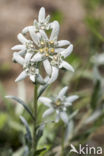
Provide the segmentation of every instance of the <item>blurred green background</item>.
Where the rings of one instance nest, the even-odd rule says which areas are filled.
[[[76,136],[72,137],[71,141],[87,143],[91,145],[99,146],[103,147],[104,143],[104,114],[103,109],[104,97],[103,93],[104,89],[104,62],[103,64],[104,58],[101,62],[101,60],[104,56],[104,0],[59,0],[55,1],[45,0],[16,0],[18,1],[10,0],[0,0],[0,156],[6,156],[12,155],[11,152],[14,152],[16,156],[16,152],[22,150],[21,146],[25,143],[22,135],[24,131],[24,129],[19,119],[19,114],[24,114],[28,121],[32,124],[30,119],[26,113],[26,112],[21,110],[22,108],[4,98],[5,95],[15,95],[20,97],[24,100],[31,105],[31,103],[33,96],[33,86],[28,79],[24,82],[16,84],[14,81],[20,72],[21,70],[20,66],[12,62],[12,54],[11,47],[18,43],[16,36],[21,31],[23,27],[30,25],[33,23],[34,18],[37,18],[38,12],[43,5],[46,9],[46,13],[51,15],[51,20],[58,20],[61,25],[60,34],[59,39],[66,39],[70,41],[74,46],[74,50],[70,57],[67,58],[67,61],[73,65],[75,69],[75,73],[74,74],[67,72],[62,71],[57,81],[46,91],[45,95],[53,95],[53,89],[56,89],[54,93],[55,95],[64,85],[68,85],[70,89],[68,94],[78,94],[80,98],[77,103],[74,104],[74,110],[78,109],[79,111],[75,118],[75,125],[78,129],[76,131]],[[60,138],[62,131],[58,136],[58,129],[60,125],[57,125],[52,135],[53,127],[47,127],[45,136],[43,140],[48,144],[52,151],[57,150],[53,148],[60,142]],[[87,128],[84,120],[80,120],[83,118],[88,119],[95,113],[94,119],[88,123]],[[40,114],[40,119],[42,112],[42,106],[39,110]],[[54,146],[54,141],[55,135],[57,136],[56,141]],[[96,116],[96,111],[100,115]],[[77,122],[80,126],[78,127]],[[50,152],[48,155],[51,156]],[[21,154],[17,154],[17,156]]]

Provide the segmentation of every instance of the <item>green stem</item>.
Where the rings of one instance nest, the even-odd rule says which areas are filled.
[[[38,97],[37,92],[38,87],[37,84],[35,84],[34,89],[34,106],[33,111],[35,118],[34,123],[33,136],[33,150],[34,152],[32,153],[35,153],[37,149],[37,143],[36,134],[37,120],[37,95]],[[32,155],[35,156],[35,154]]]
[[[61,156],[64,156],[64,128],[63,126],[62,133],[62,137],[61,150]]]

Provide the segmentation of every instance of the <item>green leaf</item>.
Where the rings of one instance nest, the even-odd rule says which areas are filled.
[[[45,148],[40,149],[35,152],[35,155],[38,156],[43,152],[48,149],[44,147]]]
[[[26,142],[29,147],[31,147],[32,143],[32,138],[30,129],[28,124],[24,117],[20,116],[20,118],[26,129],[26,133],[25,136]]]
[[[91,103],[90,104],[92,109],[94,110],[97,106],[100,99],[100,95],[101,91],[100,92],[101,88],[101,85],[99,80],[97,80],[95,85],[94,88],[93,93],[91,99]]]
[[[103,125],[104,121],[104,109],[102,107],[102,113],[94,123],[93,126],[97,128],[98,128]]]
[[[38,125],[36,133],[37,140],[38,142],[41,137],[42,137],[45,125],[46,124],[43,124],[39,126]]]
[[[40,97],[48,86],[47,83],[46,85],[40,86],[38,90],[38,99]]]
[[[32,118],[34,121],[35,118],[32,113],[28,106],[24,103],[24,101],[19,98],[15,96],[6,96],[6,98],[9,98],[16,101],[17,102],[22,105]]]
[[[7,120],[8,116],[6,113],[0,113],[0,129],[2,129],[5,124]]]

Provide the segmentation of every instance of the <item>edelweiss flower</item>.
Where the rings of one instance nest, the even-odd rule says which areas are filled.
[[[46,117],[54,113],[56,113],[56,122],[60,121],[58,120],[61,119],[62,119],[64,123],[66,123],[67,125],[68,121],[68,116],[66,110],[67,112],[67,107],[71,106],[73,104],[71,103],[78,99],[78,96],[77,95],[66,97],[65,95],[68,89],[68,87],[64,87],[59,93],[57,97],[53,99],[50,99],[46,97],[40,97],[39,100],[41,102],[48,107],[49,107],[48,110],[45,111],[43,115],[43,117]]]
[[[55,81],[57,79],[59,70],[60,68],[64,68],[71,71],[74,71],[73,67],[70,65],[65,61],[63,61],[62,57],[65,58],[71,53],[73,49],[73,45],[68,41],[67,40],[63,40],[57,41],[58,36],[59,32],[59,24],[55,20],[54,25],[51,35],[49,40],[46,34],[43,30],[40,30],[40,35],[39,33],[37,34],[31,29],[29,30],[32,40],[27,40],[22,34],[18,34],[18,36],[17,36],[19,40],[22,44],[23,45],[17,45],[12,48],[12,50],[19,50],[18,54],[22,56],[25,56],[25,60],[28,61],[30,61],[34,63],[42,61],[47,74],[51,77],[49,81],[49,83],[51,83]],[[67,46],[68,44],[68,48],[64,48],[62,47]]]
[[[38,62],[42,62],[46,72],[47,73],[49,77],[47,83],[49,84],[53,82],[57,79],[59,71],[60,68],[64,68],[68,70],[74,71],[73,67],[63,60],[63,58],[66,58],[71,53],[73,49],[73,45],[68,41],[66,40],[62,40],[58,41],[58,37],[60,28],[59,23],[56,21],[52,22],[50,26],[52,30],[51,34],[49,38],[48,37],[44,30],[46,30],[41,27],[47,20],[48,16],[46,19],[45,16],[45,9],[43,8],[41,8],[39,13],[38,22],[39,29],[37,32],[37,28],[34,26],[29,26],[28,29],[24,28],[26,29],[24,30],[29,30],[24,32],[29,32],[30,36],[30,39],[27,39],[23,34],[19,33],[17,37],[18,39],[21,43],[20,45],[17,45],[11,48],[14,50],[18,51],[18,57],[21,61],[24,57],[26,64],[26,68],[28,68],[28,66],[30,70],[31,62],[33,66],[33,64],[37,64]],[[16,62],[20,62],[19,60]],[[67,48],[65,47],[68,46]],[[16,57],[15,60],[17,59]],[[38,68],[37,66],[36,68]],[[23,66],[23,63],[22,64]]]
[[[38,69],[36,64],[31,63],[28,59],[27,60],[25,56],[25,59],[19,55],[19,54],[15,52],[13,55],[13,61],[15,61],[17,63],[21,64],[23,66],[23,70],[20,74],[15,81],[17,82],[22,80],[29,76],[31,81],[34,83],[36,82],[41,84],[45,84],[44,80],[43,79],[39,73],[39,69]]]
[[[33,29],[29,29],[30,35],[32,39],[34,42],[38,47],[37,49],[38,53],[35,55],[34,56],[32,60],[33,62],[38,60],[39,61],[43,60],[50,57],[51,56],[55,55],[55,54],[64,50],[65,48],[62,47],[67,46],[71,43],[69,41],[65,40],[57,41],[59,33],[59,23],[56,21],[53,22],[53,27],[52,32],[50,36],[50,38],[48,38],[47,33],[46,35],[45,31],[41,30],[38,32],[40,32],[40,36],[33,32],[35,31]]]
[[[38,48],[38,53],[37,53],[32,57],[31,61],[33,62],[37,62],[42,61],[47,74],[48,74],[50,77],[53,72],[52,66],[50,66],[54,64],[51,62],[55,62],[54,65],[55,63],[60,65],[60,69],[62,65],[62,67],[66,65],[67,66],[69,65],[65,62],[63,62],[61,58],[61,57],[67,58],[66,57],[71,53],[73,49],[73,45],[68,41],[67,40],[63,40],[57,41],[59,32],[59,25],[57,21],[56,22],[55,20],[54,25],[51,35],[49,40],[46,34],[43,30],[40,30],[40,33],[41,37],[36,37],[36,34],[34,37],[34,33],[32,29],[30,29],[30,33],[31,37],[35,43],[39,43],[37,44]],[[74,71],[73,70],[72,67],[70,65],[70,70]],[[67,46],[69,47],[67,48],[62,48],[66,46]],[[56,68],[57,72],[59,71]],[[59,60],[58,62],[56,61]],[[68,66],[67,68],[69,69]],[[60,58],[60,54],[61,56]],[[59,62],[60,60],[60,64]]]
[[[50,16],[49,14],[46,18],[45,15],[45,9],[46,8],[42,7],[39,12],[38,18],[38,22],[37,20],[34,20],[33,25],[34,26],[28,26],[23,29],[22,32],[24,34],[30,31],[29,30],[31,27],[35,32],[39,32],[40,29],[44,30],[48,30],[52,28],[51,25],[51,23],[49,23],[50,17]]]
[[[50,61],[51,67],[51,75],[49,79],[48,80],[48,84],[52,83],[57,79],[59,71],[59,69],[64,68],[67,70],[74,72],[74,68],[69,64],[65,61],[63,59],[63,55],[65,59],[68,54],[69,56],[72,51],[73,47],[71,44],[69,47],[60,53],[58,53],[58,54],[53,56],[51,62]],[[45,67],[48,68],[48,66]]]
[[[20,32],[17,36],[18,40],[22,43],[20,45],[16,45],[10,49],[18,51],[18,54],[22,56],[26,56],[25,55],[30,58],[31,58],[31,57],[35,52],[35,46],[32,40],[29,40],[24,37]]]
[[[37,45],[37,51],[36,55],[34,55],[31,61],[36,62],[40,61],[44,61],[45,60],[51,56],[52,56],[56,53],[59,52],[60,48],[60,45],[58,45],[57,40],[59,32],[59,23],[56,21],[53,22],[53,27],[52,32],[50,36],[50,38],[48,38],[46,33],[42,30],[38,31],[40,32],[40,35],[37,35],[36,32],[35,34],[33,29],[29,29],[30,35],[32,39],[33,40],[35,45]],[[68,44],[69,44],[68,40],[67,43]]]
[[[18,39],[22,44],[14,46],[13,48],[12,46],[12,50],[20,51],[17,53],[22,56],[23,56],[28,53],[27,57],[29,57],[30,58],[33,54],[34,56],[32,60],[34,62],[38,62],[44,59],[50,55],[48,54],[53,55],[54,51],[55,51],[54,42],[55,39],[57,39],[59,31],[59,26],[58,22],[54,21],[56,22],[53,22],[53,28],[50,39],[49,41],[48,38],[44,31],[41,31],[40,29],[40,33],[35,33],[33,29],[31,27],[29,30],[30,35],[31,39],[32,40],[27,40],[29,39],[25,38],[20,32],[17,36]],[[60,46],[60,41],[59,41],[57,46],[61,47]],[[67,43],[63,43],[65,44],[69,44],[69,43],[70,42],[66,41]],[[57,51],[59,50],[57,49],[55,50]],[[65,42],[64,40],[63,42]],[[61,44],[63,44],[62,42]]]

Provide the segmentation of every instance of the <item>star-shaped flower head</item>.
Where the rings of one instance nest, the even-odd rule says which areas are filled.
[[[56,120],[54,121],[58,122],[61,118],[63,121],[63,122],[67,124],[68,122],[68,121],[67,107],[70,107],[74,101],[78,99],[78,96],[76,95],[71,96],[67,97],[65,95],[68,89],[67,85],[66,87],[65,87],[61,90],[57,96],[57,97],[51,99],[51,98],[44,97],[40,97],[39,100],[41,102],[46,106],[49,108],[43,113],[43,117],[46,117],[54,113],[56,114]]]
[[[36,56],[35,54],[32,60],[33,62],[39,60],[37,61],[41,61],[50,57],[51,56],[52,56],[64,50],[65,50],[66,46],[69,46],[70,44],[70,42],[66,40],[62,40],[58,41],[59,32],[60,28],[59,23],[56,21],[54,21],[52,25],[52,30],[51,34],[49,38],[48,37],[45,31],[41,30],[38,32],[40,32],[40,36],[39,34],[37,35],[32,28],[29,29],[30,35],[35,44],[38,46],[37,50],[38,52]]]
[[[19,52],[17,53],[21,56],[25,56],[26,54],[26,59],[27,57],[29,61],[29,57],[30,59],[33,54],[34,54],[35,50],[35,46],[32,40],[28,39],[23,35],[20,33],[17,35],[17,37],[21,44],[13,46],[11,49]]]
[[[49,40],[46,34],[43,30],[41,30],[37,33],[33,31],[35,30],[33,28],[29,28],[30,37],[32,38],[28,39],[22,34],[20,32],[17,36],[17,37],[21,44],[17,45],[13,47],[12,46],[12,50],[14,50],[18,51],[18,54],[22,56],[26,55],[28,53],[29,56],[31,57],[33,54],[34,56],[32,60],[33,62],[37,62],[42,61],[46,58],[51,55],[53,55],[53,53],[58,51],[58,45],[60,48],[60,41],[57,46],[54,44],[56,44],[55,41],[57,39],[59,32],[59,23],[56,21],[54,21],[52,25],[52,32]],[[70,44],[68,43],[70,42],[66,41],[67,43],[65,44]],[[56,47],[56,49],[54,48]]]
[[[31,27],[35,32],[39,32],[39,30],[47,30],[51,29],[51,23],[49,23],[50,19],[50,15],[46,16],[45,9],[44,7],[41,7],[39,11],[38,20],[35,19],[32,26],[28,26],[23,29],[22,32],[24,34],[25,34],[30,31],[29,30]]]
[[[66,58],[71,53],[73,49],[73,45],[68,41],[66,40],[62,40],[58,41],[59,32],[60,28],[59,24],[57,21],[53,21],[50,25],[51,31],[50,37],[48,37],[45,31],[47,29],[42,29],[41,27],[42,23],[46,22],[46,19],[49,17],[45,18],[45,9],[43,8],[41,8],[39,14],[38,20],[38,24],[41,23],[41,24],[38,28],[38,32],[35,26],[30,26],[25,30],[29,30],[24,32],[28,33],[27,32],[29,33],[29,40],[27,35],[27,39],[22,33],[20,33],[17,35],[17,39],[22,43],[13,47],[12,46],[12,50],[18,51],[18,58],[19,58],[23,57],[25,60],[25,62],[28,62],[29,68],[31,64],[36,64],[38,69],[39,69],[39,64],[42,63],[49,78],[46,80],[48,80],[47,83],[49,84],[53,82],[57,79],[59,71],[59,69],[64,67],[65,69],[69,70],[74,71],[73,67],[63,60],[63,58]],[[27,65],[26,66],[27,68]]]
[[[72,51],[73,47],[73,45],[70,45],[68,48],[61,52],[57,54],[52,57],[51,58],[50,65],[51,63],[51,74],[47,82],[49,84],[53,83],[57,78],[59,73],[59,70],[62,68],[66,69],[66,70],[74,72],[74,68],[68,63],[65,61],[64,60],[65,57],[66,59],[67,55],[70,55]],[[46,66],[47,71],[48,69],[47,68],[49,67]]]
[[[49,83],[51,83],[55,81],[57,79],[58,75],[59,69],[65,67],[67,70],[74,71],[73,67],[67,63],[68,62],[63,61],[62,57],[65,58],[70,55],[73,49],[73,45],[68,41],[66,40],[62,40],[58,41],[59,29],[59,23],[56,21],[53,22],[53,27],[52,32],[49,39],[46,34],[43,30],[40,30],[40,37],[36,37],[36,34],[35,37],[32,29],[30,29],[30,33],[31,37],[38,46],[38,53],[37,53],[32,57],[31,61],[33,62],[37,62],[42,61],[47,74],[51,77],[51,80],[49,80]],[[68,46],[67,48],[65,47]]]
[[[29,28],[30,35],[32,39],[37,46],[37,51],[36,55],[33,56],[32,61],[34,62],[43,61],[47,59],[51,56],[55,55],[55,53],[57,53],[60,48],[58,46],[57,40],[59,33],[59,23],[56,21],[54,21],[52,25],[52,31],[49,39],[47,35],[45,32],[46,31],[41,30],[39,31],[40,35],[37,35],[32,28],[30,30]],[[69,44],[69,43],[70,42],[66,43]]]
[[[38,65],[34,63],[34,64],[30,62],[27,58],[27,56],[24,57],[26,58],[24,58],[17,53],[15,52],[13,55],[13,61],[20,64],[21,66],[22,64],[23,70],[20,74],[15,81],[17,82],[22,80],[29,76],[30,80],[34,83],[45,84],[45,82],[41,75],[40,76],[39,70],[37,66]]]

